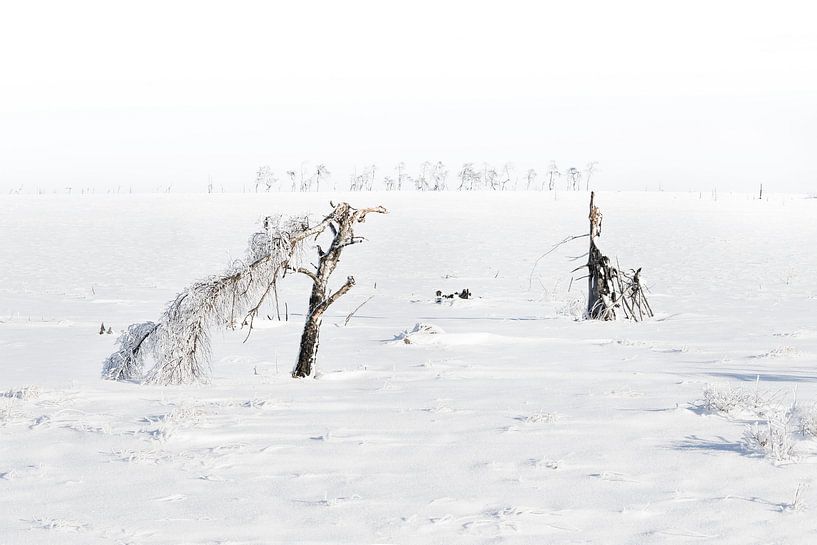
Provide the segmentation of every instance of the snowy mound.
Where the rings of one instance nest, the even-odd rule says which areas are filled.
[[[394,342],[401,342],[405,344],[423,344],[433,340],[431,337],[437,335],[446,333],[441,328],[433,324],[427,323],[417,322],[411,330],[405,330],[395,336]]]

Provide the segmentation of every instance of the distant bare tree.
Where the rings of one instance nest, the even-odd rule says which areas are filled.
[[[449,173],[442,162],[438,161],[433,167],[431,176],[434,183],[433,184],[432,190],[437,191],[445,191],[447,188],[446,180]]]
[[[306,168],[307,162],[302,162],[300,167],[299,180],[299,190],[302,192],[306,192],[311,191],[311,187],[313,182],[313,177],[306,174],[307,170]]]
[[[484,162],[483,167],[482,186],[492,190],[497,190],[500,188],[499,175],[495,169]]]
[[[406,166],[404,162],[400,162],[396,167],[397,173],[397,191],[401,191],[403,187],[403,183],[407,180],[408,176],[406,173]]]
[[[474,168],[473,163],[465,163],[457,175],[460,181],[460,183],[457,189],[460,190],[470,190],[474,189],[475,181],[479,179],[479,175]]]
[[[365,182],[365,187],[367,191],[372,191],[374,185],[377,166],[373,163],[364,173],[366,177]]]
[[[424,161],[421,165],[421,171],[419,175],[414,179],[415,189],[418,191],[427,191],[430,187],[428,180],[429,172],[432,168],[432,164],[428,161]]]
[[[296,172],[292,170],[289,170],[285,173],[289,176],[291,180],[291,192],[295,192],[296,190]]]
[[[548,183],[548,190],[554,190],[556,182],[561,175],[561,173],[559,170],[555,161],[551,161],[547,171],[546,176]]]
[[[535,181],[538,174],[535,169],[529,169],[526,174],[526,190],[530,190],[532,185],[535,187]]]
[[[505,191],[511,179],[514,167],[512,163],[506,162],[503,166],[501,180],[499,183],[499,189]]]
[[[356,169],[350,178],[350,191],[371,191],[374,183],[376,171],[376,165],[371,165],[366,168],[358,175]]]
[[[587,164],[584,171],[585,173],[586,190],[590,190],[590,182],[592,174],[596,172],[598,163],[597,161],[592,161]]]
[[[326,164],[319,164],[316,168],[314,175],[315,180],[316,184],[316,191],[320,191],[320,185],[321,179],[331,174],[325,165]]]
[[[271,190],[272,186],[277,182],[277,179],[269,166],[261,166],[257,172],[255,186],[255,192],[258,192],[260,188],[267,192]]]
[[[582,174],[578,169],[574,167],[570,167],[566,173],[566,177],[569,191],[571,189],[575,191],[579,189],[581,181]]]

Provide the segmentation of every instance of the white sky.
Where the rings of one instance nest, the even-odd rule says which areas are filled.
[[[0,190],[74,187],[154,189],[161,186],[204,191],[209,176],[230,191],[252,184],[256,168],[267,163],[279,172],[298,168],[302,161],[323,162],[343,181],[354,166],[376,163],[383,175],[401,160],[413,168],[423,160],[443,160],[453,170],[466,161],[504,163],[543,171],[551,159],[565,167],[599,160],[598,188],[635,189],[755,190],[761,182],[771,191],[817,191],[817,76],[817,8],[810,2],[693,1],[427,2],[306,2],[113,2],[0,2]]]

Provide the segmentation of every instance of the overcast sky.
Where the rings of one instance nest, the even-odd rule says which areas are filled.
[[[413,168],[424,160],[444,160],[453,171],[464,162],[514,163],[520,171],[532,167],[542,172],[553,159],[563,168],[599,160],[599,189],[755,190],[761,182],[772,191],[817,191],[817,35],[813,2],[689,1],[452,2],[438,1],[139,2],[36,2],[4,2],[0,8],[0,190],[94,186],[97,192],[120,186],[144,191],[171,185],[177,190],[205,190],[208,178],[232,191],[253,183],[255,170],[266,163],[276,170],[297,169],[303,161],[326,163],[333,175],[344,180],[353,168],[375,163],[384,175],[400,160]]]

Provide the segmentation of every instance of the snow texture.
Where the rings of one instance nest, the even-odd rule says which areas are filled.
[[[770,194],[761,201],[749,195],[599,192],[595,198],[605,214],[605,245],[611,258],[645,267],[642,280],[656,317],[641,322],[580,320],[587,282],[569,281],[574,258],[587,251],[587,238],[560,247],[531,270],[538,257],[566,236],[586,233],[588,195],[580,192],[430,192],[351,195],[283,194],[0,196],[0,250],[8,267],[0,267],[0,545],[191,544],[638,544],[711,543],[812,544],[815,540],[817,358],[816,289],[812,276],[817,267],[817,199]],[[329,200],[384,204],[390,216],[359,228],[368,241],[344,255],[336,278],[355,273],[356,286],[325,315],[315,379],[291,379],[309,293],[309,279],[297,274],[280,283],[281,321],[271,300],[258,312],[253,334],[245,344],[246,330],[215,327],[210,340],[210,383],[193,385],[135,384],[157,364],[150,356],[140,365],[127,350],[106,367],[120,380],[101,380],[100,364],[119,347],[113,335],[98,335],[101,321],[129,339],[137,339],[185,287],[219,270],[240,271],[267,254],[267,238],[246,239],[269,213],[323,215]],[[468,288],[475,297],[437,305],[434,295]],[[304,256],[311,256],[318,241],[305,240]],[[345,316],[374,294],[346,326]],[[212,314],[224,326],[232,317],[221,310]],[[394,338],[405,329],[409,344]]]

